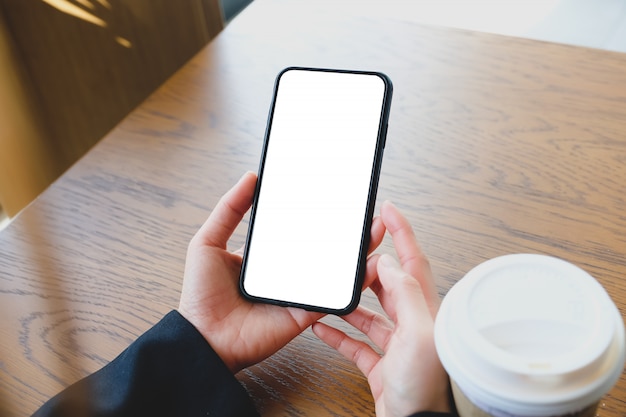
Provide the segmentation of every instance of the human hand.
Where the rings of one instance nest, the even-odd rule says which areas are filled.
[[[193,238],[188,247],[183,286],[178,310],[204,337],[233,373],[269,357],[318,319],[323,316],[319,313],[315,313],[296,308],[249,302],[240,295],[238,280],[242,263],[241,250],[230,252],[227,248],[227,242],[252,203],[257,178],[254,173],[246,173],[234,187],[223,196],[209,217]],[[372,221],[370,252],[381,243],[385,230],[380,217]],[[371,281],[376,273],[374,261],[368,260],[366,281]],[[323,261],[323,252],[318,257]]]
[[[372,342],[384,351],[382,358],[369,344],[353,339],[342,332],[323,323],[313,323],[313,332],[322,340],[355,364],[367,378],[375,403],[377,417],[405,417],[419,411],[449,411],[448,394],[448,378],[436,353],[434,341],[434,321],[439,305],[439,300],[428,261],[417,244],[411,225],[391,203],[385,202],[381,208],[381,219],[392,237],[401,265],[391,255],[383,254],[377,260],[377,276],[369,286],[377,296],[388,317],[361,307],[342,318],[367,335]]]

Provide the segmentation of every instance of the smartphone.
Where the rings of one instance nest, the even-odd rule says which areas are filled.
[[[364,276],[371,224],[387,130],[393,84],[385,74],[374,72],[290,67],[282,71],[276,79],[259,170],[258,182],[251,213],[239,284],[242,294],[251,300],[340,315],[349,313],[358,305]]]

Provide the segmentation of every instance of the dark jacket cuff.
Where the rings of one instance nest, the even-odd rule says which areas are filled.
[[[196,329],[176,311],[172,311],[153,327],[140,337],[116,358],[102,369],[71,386],[50,400],[33,415],[37,417],[77,415],[86,416],[113,416],[117,417],[147,415],[152,416],[192,416],[209,415],[232,416],[258,416],[250,398],[243,387]]]

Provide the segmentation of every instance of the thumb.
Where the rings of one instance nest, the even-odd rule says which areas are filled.
[[[423,317],[430,317],[430,313],[424,293],[417,279],[413,277],[403,270],[400,265],[391,255],[383,254],[379,258],[377,269],[384,296],[384,303],[381,301],[383,308],[396,323],[410,322]]]

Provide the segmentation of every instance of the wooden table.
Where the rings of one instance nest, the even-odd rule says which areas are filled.
[[[468,270],[484,260],[506,253],[533,252],[560,256],[586,269],[603,284],[624,315],[626,301],[626,56],[615,53],[458,30],[416,25],[391,6],[383,14],[340,3],[257,0],[221,34],[0,233],[0,415],[28,415],[57,391],[108,362],[178,302],[187,242],[221,196],[245,171],[257,168],[274,78],[283,67],[294,65],[379,70],[391,76],[395,89],[378,200],[391,199],[407,214],[433,266],[442,296]],[[238,375],[265,416],[375,415],[367,384],[355,367],[319,342],[308,330],[274,357]],[[602,417],[626,415],[626,379],[624,375],[602,402],[598,414]],[[232,247],[242,245],[245,224],[237,231]],[[387,239],[380,251],[392,251]],[[363,303],[376,305],[369,293]]]

